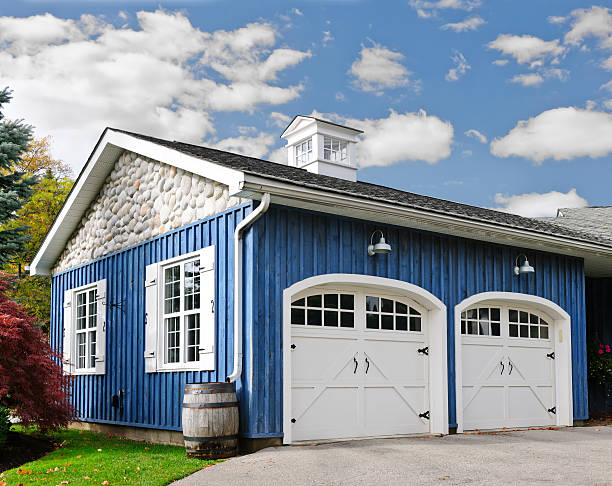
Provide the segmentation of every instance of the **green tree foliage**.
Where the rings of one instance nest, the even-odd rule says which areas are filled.
[[[5,226],[17,217],[17,213],[32,194],[32,187],[36,182],[36,177],[26,177],[25,173],[17,170],[22,154],[26,151],[31,138],[32,127],[24,124],[22,120],[6,120],[2,113],[2,107],[11,100],[11,91],[6,88],[0,91],[0,265],[10,261],[11,257],[22,250],[27,238],[25,226]]]

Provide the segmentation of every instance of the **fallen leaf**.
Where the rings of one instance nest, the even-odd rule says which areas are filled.
[[[69,484],[69,481],[62,481],[60,484],[64,485],[65,484]]]
[[[75,456],[78,458],[82,458],[84,456],[80,455]]]
[[[82,479],[89,480],[92,478],[88,476],[86,476]]]
[[[96,450],[99,452],[102,452],[102,449],[100,448]]]
[[[110,483],[109,481],[104,481],[100,484],[107,486],[111,484]]]
[[[93,469],[93,472],[99,472],[99,469]]]
[[[136,468],[137,471],[140,471],[140,467],[138,465]]]

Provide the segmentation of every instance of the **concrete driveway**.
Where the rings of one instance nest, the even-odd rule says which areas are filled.
[[[256,453],[235,458],[200,471],[173,484],[178,486],[211,485],[341,485],[370,485],[449,484],[527,484],[542,483],[576,485],[612,485],[612,426],[582,427],[551,430],[534,430],[421,438],[370,439],[314,445],[289,446],[265,449]]]

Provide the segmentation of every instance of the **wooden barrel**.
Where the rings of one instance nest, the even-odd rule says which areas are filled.
[[[238,404],[233,383],[201,383],[185,385],[182,416],[182,425],[186,451],[188,456],[204,459],[214,459],[231,457],[237,455],[239,422]]]

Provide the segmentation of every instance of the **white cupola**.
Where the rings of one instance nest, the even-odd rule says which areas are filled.
[[[352,181],[356,181],[356,175],[357,169],[356,165],[354,147],[358,140],[358,136],[362,131],[313,117],[307,116],[296,116],[280,137],[287,141],[288,165],[305,169],[313,173],[335,177]]]

